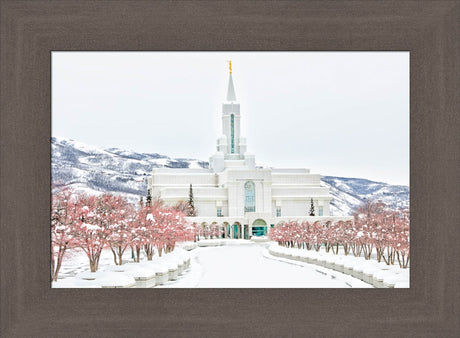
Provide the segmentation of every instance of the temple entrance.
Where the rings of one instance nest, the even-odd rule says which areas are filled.
[[[267,233],[267,224],[264,220],[260,219],[258,219],[254,221],[252,225],[252,235],[255,236],[265,236]]]

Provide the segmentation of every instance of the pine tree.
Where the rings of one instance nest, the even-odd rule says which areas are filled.
[[[196,216],[196,213],[194,205],[193,195],[192,184],[190,184],[189,196],[188,205],[188,209],[187,216]]]
[[[149,188],[148,190],[146,200],[146,205],[150,206],[151,204],[152,198],[151,193]]]
[[[312,197],[311,199],[311,204],[310,209],[309,216],[315,216],[315,211]]]

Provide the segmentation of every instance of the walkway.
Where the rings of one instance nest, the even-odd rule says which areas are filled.
[[[313,265],[279,260],[275,257],[269,256],[266,249],[267,243],[255,243],[248,241],[236,240],[232,241],[227,241],[227,245],[218,247],[200,247],[191,251],[192,255],[191,270],[175,282],[170,282],[162,287],[237,288],[333,288],[356,287],[370,287],[368,284],[349,276],[327,269]]]

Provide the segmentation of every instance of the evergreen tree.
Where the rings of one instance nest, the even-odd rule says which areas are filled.
[[[312,197],[311,199],[311,204],[310,209],[309,216],[315,216],[315,211]]]
[[[196,216],[196,213],[194,205],[193,195],[192,184],[190,184],[189,196],[188,205],[188,209],[187,216]]]
[[[150,191],[150,189],[148,189],[146,200],[146,205],[150,206],[151,205],[152,197]]]

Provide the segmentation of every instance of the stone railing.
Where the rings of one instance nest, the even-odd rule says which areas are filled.
[[[380,263],[374,260],[366,260],[362,257],[358,257],[341,255],[335,255],[331,253],[319,252],[308,250],[287,248],[274,244],[268,250],[272,256],[299,261],[320,266],[334,270],[354,277],[372,285],[377,288],[409,288],[410,274],[409,269],[402,269],[398,266],[389,266],[384,263]]]
[[[198,248],[199,247],[217,246],[221,246],[225,245],[225,244],[224,240],[220,239],[205,239],[203,240],[197,241]]]
[[[145,260],[138,263],[129,262],[122,265],[109,265],[102,267],[98,272],[85,272],[78,274],[74,277],[65,279],[57,283],[53,283],[53,287],[62,288],[150,288],[164,284],[175,280],[189,269],[190,265],[190,255],[186,250],[175,249],[172,253],[166,254],[151,261]]]
[[[268,242],[271,240],[266,236],[252,236],[251,239],[251,241],[258,243],[263,242]]]

